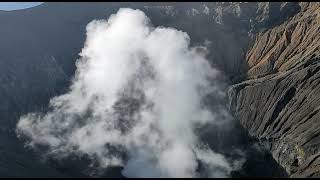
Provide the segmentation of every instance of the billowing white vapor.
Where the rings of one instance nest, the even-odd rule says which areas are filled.
[[[202,99],[210,93],[223,94],[216,85],[212,83],[218,72],[210,66],[204,55],[198,51],[199,47],[189,48],[189,36],[185,33],[172,28],[153,27],[148,18],[142,11],[123,8],[106,20],[95,20],[87,25],[87,39],[81,53],[81,58],[77,60],[77,70],[72,84],[68,93],[51,99],[50,104],[50,111],[46,113],[31,113],[21,117],[17,125],[17,132],[19,136],[27,137],[29,146],[44,145],[49,147],[50,153],[61,156],[67,156],[71,153],[86,154],[98,160],[101,167],[118,166],[123,166],[123,175],[130,177],[200,177],[202,172],[211,177],[227,177],[234,167],[220,154],[214,152],[203,142],[197,137],[196,131],[202,127],[215,122],[217,112],[206,107]]]

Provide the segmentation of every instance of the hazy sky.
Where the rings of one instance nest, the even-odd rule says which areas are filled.
[[[0,2],[0,10],[10,10],[23,9],[33,7],[41,4],[43,2]]]

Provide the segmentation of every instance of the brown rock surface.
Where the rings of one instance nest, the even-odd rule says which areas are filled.
[[[320,35],[319,37],[320,27],[320,12],[319,3],[300,3],[302,11],[288,21],[272,29],[257,34],[255,42],[252,48],[248,52],[246,58],[249,69],[248,74],[249,78],[257,77],[278,72],[283,72],[296,66],[296,65],[305,63],[315,55],[319,55]]]

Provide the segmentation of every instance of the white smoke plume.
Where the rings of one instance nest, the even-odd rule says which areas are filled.
[[[198,51],[199,47],[190,47],[189,36],[185,33],[172,28],[153,27],[149,19],[142,11],[123,8],[106,20],[95,20],[87,25],[87,39],[81,53],[81,58],[76,61],[77,70],[72,84],[68,93],[53,98],[50,102],[50,111],[43,113],[30,113],[21,117],[17,125],[18,136],[27,137],[29,146],[44,145],[49,148],[50,153],[59,156],[67,156],[72,153],[88,155],[97,159],[101,167],[123,166],[123,175],[129,177],[202,177],[200,172],[204,172],[209,177],[227,177],[234,168],[232,164],[224,156],[213,151],[197,137],[196,129],[218,122],[219,112],[211,110],[202,103],[202,98],[211,93],[225,95],[213,82],[219,72],[211,67],[203,54]]]

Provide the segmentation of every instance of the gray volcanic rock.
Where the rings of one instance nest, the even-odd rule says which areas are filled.
[[[320,144],[320,114],[319,110],[320,106],[320,54],[319,31],[320,23],[319,19],[320,9],[320,3],[300,3],[301,8],[301,12],[282,24],[264,32],[260,32],[257,36],[254,44],[248,53],[246,60],[248,63],[249,69],[247,73],[249,80],[234,85],[229,89],[230,105],[230,109],[252,136],[265,140],[270,143],[273,156],[286,170],[293,177],[315,177],[320,175],[319,160]]]
[[[320,87],[319,81],[320,75],[319,71],[320,67],[319,56],[312,64],[302,66],[286,72],[243,82],[233,86],[230,91],[231,103],[231,109],[240,120],[242,125],[247,129],[251,135],[271,142],[273,157],[286,169],[289,174],[296,172],[301,164],[308,160],[312,155],[318,152],[320,148],[319,143],[319,131],[320,123],[319,119]]]
[[[218,22],[216,23],[237,24],[238,26],[249,25],[250,29],[246,32],[257,32],[263,29],[270,28],[282,23],[289,18],[293,16],[299,12],[300,8],[299,4],[296,2],[217,2],[216,5],[214,18]]]

